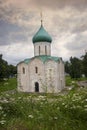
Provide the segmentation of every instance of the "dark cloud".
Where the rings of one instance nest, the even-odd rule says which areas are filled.
[[[18,34],[13,34],[11,37],[12,41],[16,43],[17,42],[21,42],[22,40],[22,42],[26,41],[27,44],[28,40],[28,36],[23,34],[20,34],[16,33]]]
[[[7,45],[13,43],[15,43],[19,41],[20,42],[26,41],[27,43],[28,39],[29,31],[28,29],[30,28],[23,28],[15,24],[12,24],[2,20],[0,20],[0,45]]]
[[[0,42],[1,48],[0,46],[0,51],[2,50],[3,53],[6,59],[11,63],[15,63],[19,61],[21,59],[29,55],[29,56],[33,55],[33,48],[30,47],[34,45],[32,44],[28,44],[29,42],[31,43],[32,37],[35,34],[39,27],[39,23],[40,19],[39,13],[42,9],[43,14],[45,14],[44,20],[46,24],[47,30],[53,36],[54,42],[53,46],[55,45],[53,52],[55,53],[55,56],[58,52],[58,50],[60,51],[60,55],[67,57],[75,54],[78,56],[81,49],[85,49],[87,45],[87,36],[83,34],[83,33],[87,31],[87,0],[0,0]],[[19,51],[20,49],[19,57],[17,56],[15,52]],[[27,50],[27,44],[30,46]],[[67,52],[69,52],[69,55],[67,55]],[[75,36],[73,38],[72,34],[73,35]],[[19,46],[18,42],[19,43],[21,44]]]

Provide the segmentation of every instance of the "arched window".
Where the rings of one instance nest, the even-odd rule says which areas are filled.
[[[39,56],[40,54],[40,45],[39,47]]]
[[[25,74],[25,68],[23,66],[23,74]]]
[[[35,73],[38,73],[38,67],[35,67]]]
[[[45,46],[45,55],[47,55],[47,46]]]

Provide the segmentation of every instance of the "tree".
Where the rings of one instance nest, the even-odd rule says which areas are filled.
[[[9,65],[8,67],[9,71],[9,75],[10,77],[14,77],[15,75],[16,73],[17,75],[17,67],[12,65]]]
[[[69,74],[70,74],[70,64],[67,60],[65,63],[65,72]]]
[[[75,57],[73,59],[71,56],[70,61],[70,74],[71,78],[76,78],[76,79],[81,77],[82,75],[82,61],[79,59]]]
[[[82,56],[83,69],[83,72],[87,78],[87,53],[86,51],[85,55]]]
[[[0,79],[7,78],[8,78],[8,63],[4,60],[2,58],[2,54],[0,54]]]
[[[2,58],[3,56],[4,55],[0,54],[0,80],[2,80],[4,78],[9,78],[11,76],[15,75],[17,73],[17,69],[16,66],[10,65],[7,64],[9,63]]]

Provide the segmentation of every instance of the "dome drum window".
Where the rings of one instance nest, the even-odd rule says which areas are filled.
[[[25,74],[25,68],[23,66],[22,72],[23,70],[23,74]]]

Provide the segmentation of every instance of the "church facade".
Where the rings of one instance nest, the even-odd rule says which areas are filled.
[[[64,90],[65,84],[64,67],[64,62],[63,64],[62,58],[58,57],[51,56],[51,47],[52,39],[45,29],[44,28],[42,24],[40,28],[34,36],[32,40],[33,41],[34,49],[34,57],[27,59],[26,59],[18,64],[17,67],[18,79],[17,77],[18,83],[18,91],[27,92],[32,92],[51,93],[55,93],[60,92],[63,88]]]

